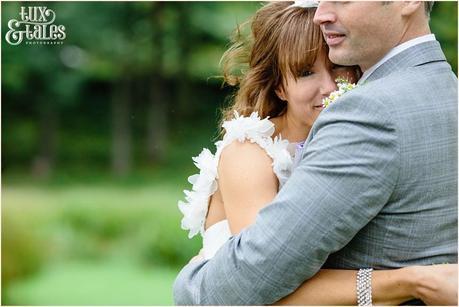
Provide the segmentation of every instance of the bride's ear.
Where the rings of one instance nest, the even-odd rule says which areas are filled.
[[[285,101],[287,100],[286,97],[284,89],[282,85],[279,85],[275,90],[275,92],[277,96],[280,100]]]

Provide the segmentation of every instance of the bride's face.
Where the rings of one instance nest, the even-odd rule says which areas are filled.
[[[331,92],[337,89],[335,81],[338,77],[343,77],[347,79],[351,82],[355,82],[355,72],[350,68],[339,66],[335,66],[324,60],[325,55],[321,54],[317,59],[313,66],[305,70],[296,80],[292,77],[287,77],[284,86],[278,89],[276,92],[280,99],[287,101],[287,114],[289,118],[293,118],[308,127],[312,126],[323,108],[322,103],[323,98],[328,97]]]

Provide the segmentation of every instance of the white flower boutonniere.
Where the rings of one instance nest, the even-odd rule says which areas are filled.
[[[339,78],[335,80],[337,82],[338,90],[335,91],[330,94],[329,97],[323,99],[322,103],[324,108],[327,108],[330,104],[334,102],[345,93],[357,87],[357,85],[353,83],[351,83],[347,80],[342,78]]]

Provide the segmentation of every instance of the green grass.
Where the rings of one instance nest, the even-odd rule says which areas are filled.
[[[74,262],[64,263],[48,267],[39,274],[12,284],[6,291],[11,303],[21,305],[169,305],[173,304],[172,295],[172,283],[179,270],[174,268],[142,268],[132,264],[116,262]]]
[[[200,238],[189,240],[185,231],[180,228],[181,214],[177,207],[177,200],[183,197],[181,186],[167,182],[156,181],[149,185],[133,186],[92,184],[88,185],[37,186],[25,185],[9,185],[2,187],[2,293],[2,304],[14,305],[172,305],[171,285],[179,269],[202,247]]]

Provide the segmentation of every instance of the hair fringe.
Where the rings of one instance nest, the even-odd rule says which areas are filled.
[[[279,98],[275,92],[279,87],[283,85],[285,76],[292,75],[296,78],[302,69],[312,65],[320,52],[326,49],[319,27],[313,24],[312,20],[315,10],[295,7],[291,7],[292,1],[273,1],[263,6],[247,21],[237,25],[231,36],[230,45],[221,58],[220,64],[223,74],[223,80],[222,87],[229,86],[234,88],[221,111],[220,126],[227,120],[234,118],[234,110],[243,116],[248,116],[256,110],[261,118],[281,116],[286,110],[287,104]],[[220,137],[225,132],[220,128]]]

